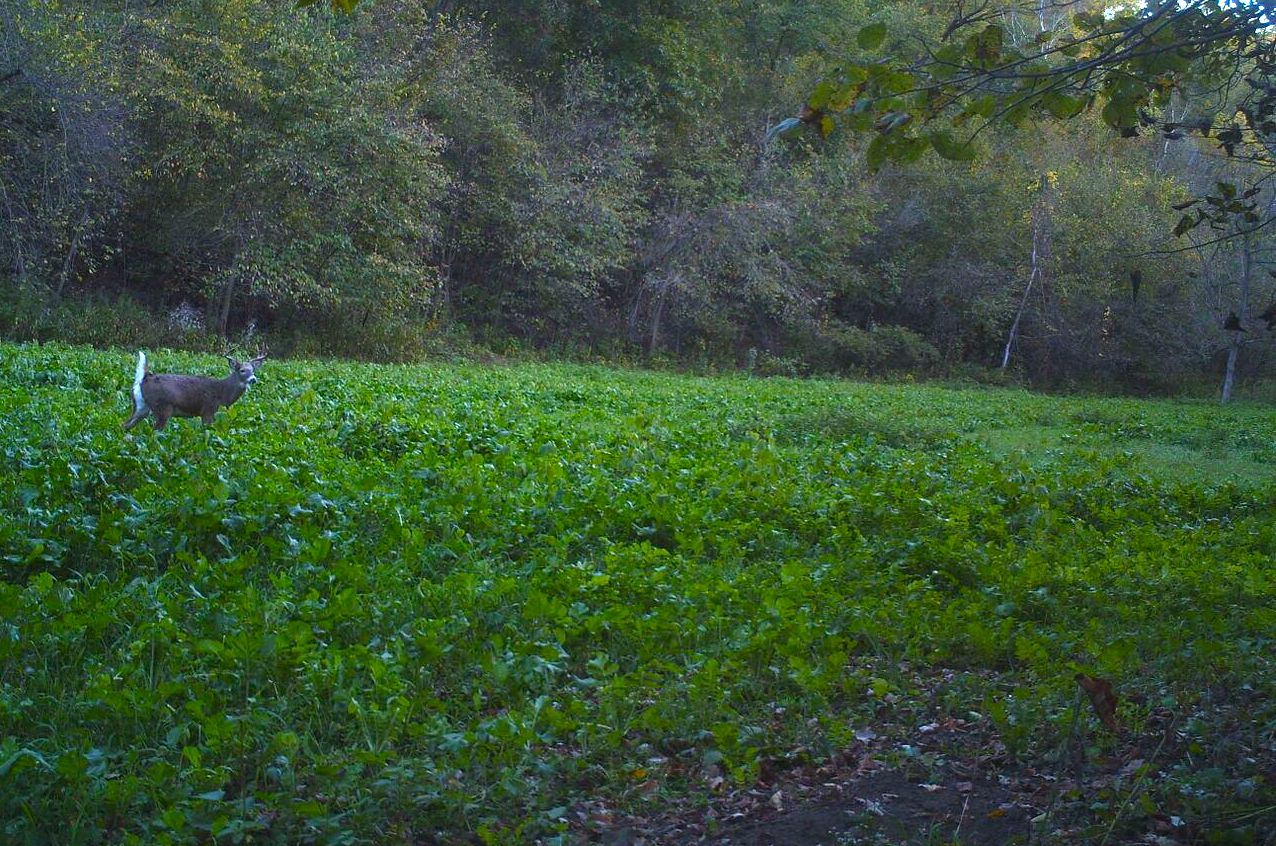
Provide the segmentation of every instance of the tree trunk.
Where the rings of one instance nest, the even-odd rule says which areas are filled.
[[[223,293],[219,310],[217,326],[219,333],[223,336],[227,336],[228,324],[229,316],[233,294],[238,278],[238,273],[232,273],[227,280]]]
[[[653,355],[658,347],[659,341],[659,333],[662,314],[664,308],[667,289],[667,284],[662,284],[656,296],[653,306],[653,313],[651,331],[648,349],[648,355]]]
[[[1250,235],[1247,233],[1241,237],[1241,270],[1238,293],[1238,299],[1235,310],[1243,328],[1248,316],[1249,285],[1252,266],[1252,247]],[[1243,343],[1243,335],[1241,331],[1232,331],[1220,400],[1224,404],[1230,401],[1234,384],[1236,366]]]
[[[1048,251],[1049,226],[1048,199],[1050,184],[1048,176],[1042,174],[1039,184],[1040,198],[1032,211],[1032,246],[1030,275],[1013,322],[1008,334],[1001,365],[1002,370],[1007,370],[1013,347],[1018,337],[1020,323],[1030,294],[1035,283],[1041,281],[1043,276],[1042,263]]]
[[[13,273],[20,285],[25,285],[27,277],[27,268],[21,239],[18,233],[18,227],[14,226],[11,235],[14,253],[13,260]],[[4,182],[0,180],[0,197],[4,199],[6,213],[10,224],[17,219]]]
[[[1221,402],[1226,403],[1230,401],[1234,382],[1235,368],[1241,345],[1238,333],[1233,333],[1236,337],[1232,342],[1229,349],[1225,373],[1221,394]]]
[[[90,215],[89,210],[85,209],[74,232],[68,252],[64,260],[55,292],[55,299],[61,299],[75,261],[84,229],[88,222]]]

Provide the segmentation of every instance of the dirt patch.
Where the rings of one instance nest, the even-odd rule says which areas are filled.
[[[902,843],[958,840],[968,846],[983,844],[1005,844],[1027,839],[1029,815],[1007,788],[990,781],[960,781],[946,785],[919,783],[908,779],[895,770],[872,773],[844,787],[843,795],[835,800],[778,813],[772,818],[736,826],[726,825],[720,834],[703,842],[723,846],[831,846],[844,843]]]
[[[1008,766],[1001,743],[985,727],[951,717],[918,725],[893,727],[889,735],[873,730],[857,732],[855,745],[821,762],[775,761],[763,767],[760,779],[749,787],[731,789],[713,771],[699,773],[706,792],[685,798],[657,817],[620,816],[601,807],[581,808],[581,841],[619,846],[669,846],[694,843],[718,846],[838,846],[842,844],[913,844],[960,841],[964,846],[1009,844],[1027,840],[1031,821],[1051,803],[1039,780]],[[886,763],[900,748],[911,750],[907,762]]]
[[[869,753],[855,761],[848,757],[821,767],[791,771],[748,789],[717,796],[709,803],[656,818],[635,818],[585,837],[582,841],[613,846],[670,846],[693,843],[714,846],[838,846],[842,844],[911,844],[959,842],[966,846],[1011,844],[1028,840],[1031,819],[1041,813],[1048,798],[1024,780],[974,772],[958,763],[930,771],[931,783],[903,770],[882,768]]]
[[[806,752],[766,761],[753,785],[732,787],[715,767],[693,766],[669,770],[683,790],[660,795],[661,783],[653,778],[635,786],[624,813],[600,797],[573,807],[572,842],[633,846],[704,844],[711,846],[908,846],[943,843],[977,846],[1038,842],[1064,844],[1129,843],[1181,846],[1210,843],[1248,843],[1276,846],[1276,765],[1271,738],[1270,704],[1256,693],[1246,697],[1209,691],[1190,709],[1147,708],[1136,730],[1119,724],[1115,734],[1086,703],[1079,687],[1074,709],[1077,731],[1032,760],[1012,756],[987,720],[938,715],[902,722],[883,722],[854,734],[857,742],[828,758],[815,760]],[[1200,740],[1188,728],[1207,724],[1215,728],[1210,769],[1199,760]],[[664,805],[656,814],[642,814],[647,795]],[[1206,794],[1200,784],[1205,777],[1224,784]]]

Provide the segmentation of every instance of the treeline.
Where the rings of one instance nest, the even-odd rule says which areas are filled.
[[[1257,304],[1272,291],[1263,231],[1214,243],[1211,232],[1173,239],[1174,203],[1236,165],[1218,159],[1199,140],[1119,139],[1096,118],[987,131],[974,163],[924,158],[907,167],[871,171],[864,162],[865,138],[839,126],[827,138],[805,130],[767,139],[767,129],[796,112],[821,72],[843,56],[865,57],[854,34],[870,20],[887,24],[886,52],[916,37],[938,39],[947,20],[927,4],[829,0],[678,3],[659,0],[375,1],[349,16],[272,0],[177,0],[160,4],[88,0],[5,4],[0,15],[0,332],[19,339],[57,337],[101,343],[194,345],[267,333],[275,350],[393,360],[456,344],[676,360],[775,373],[932,373],[1007,367],[1039,384],[1096,384],[1162,390],[1216,369],[1234,335],[1223,328],[1241,293]],[[1262,375],[1272,344],[1257,330],[1240,363],[1242,377]],[[1006,20],[1031,39],[1031,21]]]

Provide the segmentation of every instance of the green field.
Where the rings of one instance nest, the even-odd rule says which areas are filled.
[[[1085,795],[1077,838],[1134,838],[1171,815],[1196,837],[1260,843],[1276,822],[1276,412],[1270,406],[1048,397],[1009,390],[734,378],[706,379],[578,366],[377,366],[268,360],[255,387],[208,430],[190,419],[122,434],[135,353],[0,345],[0,841],[7,843],[294,843],[565,842],[602,835],[611,814],[657,815],[733,788],[751,786],[767,769],[827,760],[874,732],[884,761],[909,754],[891,740],[907,727],[958,715],[1000,752],[1001,767],[1063,768],[1078,742],[1090,768],[1138,757],[1153,765],[1105,797]],[[1110,679],[1121,697],[1119,736],[1077,707],[1077,671]],[[154,368],[221,374],[221,359],[157,352]]]

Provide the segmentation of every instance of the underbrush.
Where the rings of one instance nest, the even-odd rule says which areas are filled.
[[[606,823],[600,807],[643,813],[729,785],[747,786],[787,757],[832,758],[873,725],[947,713],[977,722],[1016,763],[1049,760],[1074,732],[1077,671],[1111,680],[1122,696],[1120,719],[1136,735],[1159,708],[1191,720],[1181,756],[1159,768],[1121,825],[1170,813],[1206,821],[1219,836],[1255,837],[1276,803],[1265,757],[1200,753],[1271,741],[1270,712],[1252,707],[1276,694],[1276,487],[1270,479],[1183,479],[1161,473],[1118,441],[1216,442],[1269,459],[1276,425],[1265,407],[1048,398],[1015,391],[741,379],[698,379],[588,367],[377,366],[269,360],[252,390],[207,430],[191,420],[123,435],[132,354],[53,346],[0,348],[0,838],[12,843],[393,842],[552,842]],[[1034,455],[985,447],[979,433],[1036,423],[1074,436]],[[172,352],[162,368],[220,374],[221,360]],[[1094,725],[1085,731],[1100,752],[1119,743]]]

